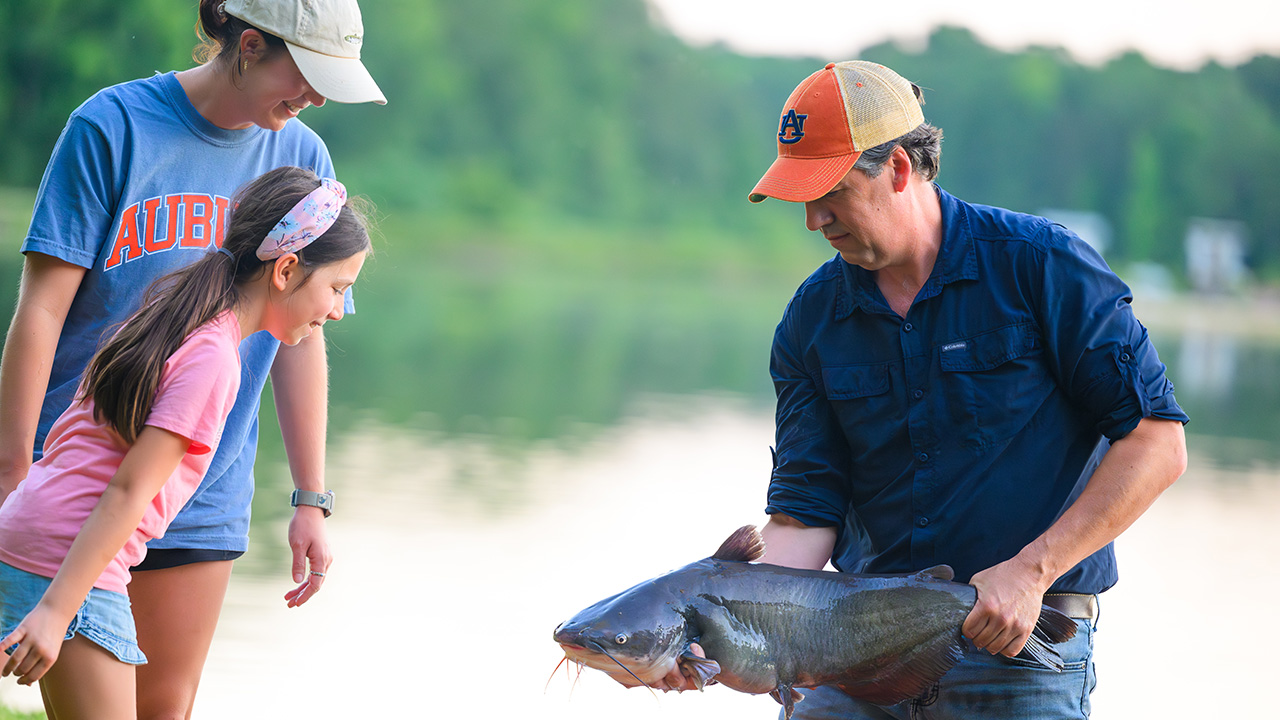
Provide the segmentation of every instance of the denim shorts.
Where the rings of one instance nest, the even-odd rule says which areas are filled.
[[[147,660],[137,644],[137,636],[129,598],[125,594],[93,588],[72,619],[64,639],[70,639],[78,634],[107,650],[123,663],[134,665],[146,664]],[[0,639],[12,632],[38,603],[51,583],[50,579],[21,570],[0,562]]]
[[[968,644],[963,659],[945,675],[937,685],[920,698],[885,707],[855,699],[831,686],[800,690],[806,697],[796,704],[792,720],[973,720],[1078,720],[1090,717],[1090,695],[1097,681],[1092,656],[1094,627],[1088,620],[1076,620],[1077,632],[1074,638],[1055,646],[1064,661],[1065,669],[1060,674],[1026,660],[993,656]]]

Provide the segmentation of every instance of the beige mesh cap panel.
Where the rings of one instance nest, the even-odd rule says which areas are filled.
[[[893,140],[906,134],[924,122],[923,113],[910,82],[884,66],[864,61],[850,61],[836,64],[833,69],[845,103],[848,121],[855,148],[860,152]]]
[[[776,159],[748,196],[749,201],[759,202],[768,197],[794,202],[807,202],[825,194],[851,169],[863,151],[899,138],[923,124],[924,117],[911,83],[882,65],[863,61],[848,61],[841,63],[830,63],[798,85],[786,102],[779,120]]]

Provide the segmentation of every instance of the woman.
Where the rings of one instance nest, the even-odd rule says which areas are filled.
[[[199,17],[212,58],[193,69],[132,81],[102,90],[73,113],[59,139],[43,179],[23,251],[26,257],[18,302],[0,363],[0,502],[24,478],[54,420],[69,406],[82,372],[107,329],[131,315],[151,280],[200,258],[221,239],[234,189],[268,170],[285,165],[308,167],[323,177],[334,177],[333,166],[322,140],[295,118],[304,108],[331,100],[346,102],[386,101],[359,59],[363,32],[356,0],[200,0]],[[288,528],[296,587],[285,596],[290,607],[304,603],[319,589],[331,559],[322,519],[332,507],[323,479],[327,368],[321,331],[295,346],[283,348],[263,332],[246,339],[240,349],[244,362],[239,394],[206,477],[161,540],[150,542],[147,560],[134,574],[129,589],[141,647],[151,661],[137,674],[139,718],[189,716],[230,576],[232,560],[246,550],[259,397],[269,371],[294,483],[304,496]]]

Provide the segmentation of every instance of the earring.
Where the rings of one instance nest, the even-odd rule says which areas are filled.
[[[249,64],[247,60],[244,60],[242,64],[242,72],[247,72]]]

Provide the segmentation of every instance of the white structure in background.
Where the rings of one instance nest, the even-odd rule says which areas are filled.
[[[1246,273],[1244,261],[1246,227],[1241,221],[1203,218],[1190,218],[1185,243],[1187,276],[1193,289],[1203,292],[1225,292],[1234,290],[1242,286]]]
[[[1111,244],[1112,232],[1111,226],[1107,219],[1099,213],[1088,211],[1071,210],[1055,208],[1042,209],[1039,214],[1070,229],[1100,254],[1104,255]]]

